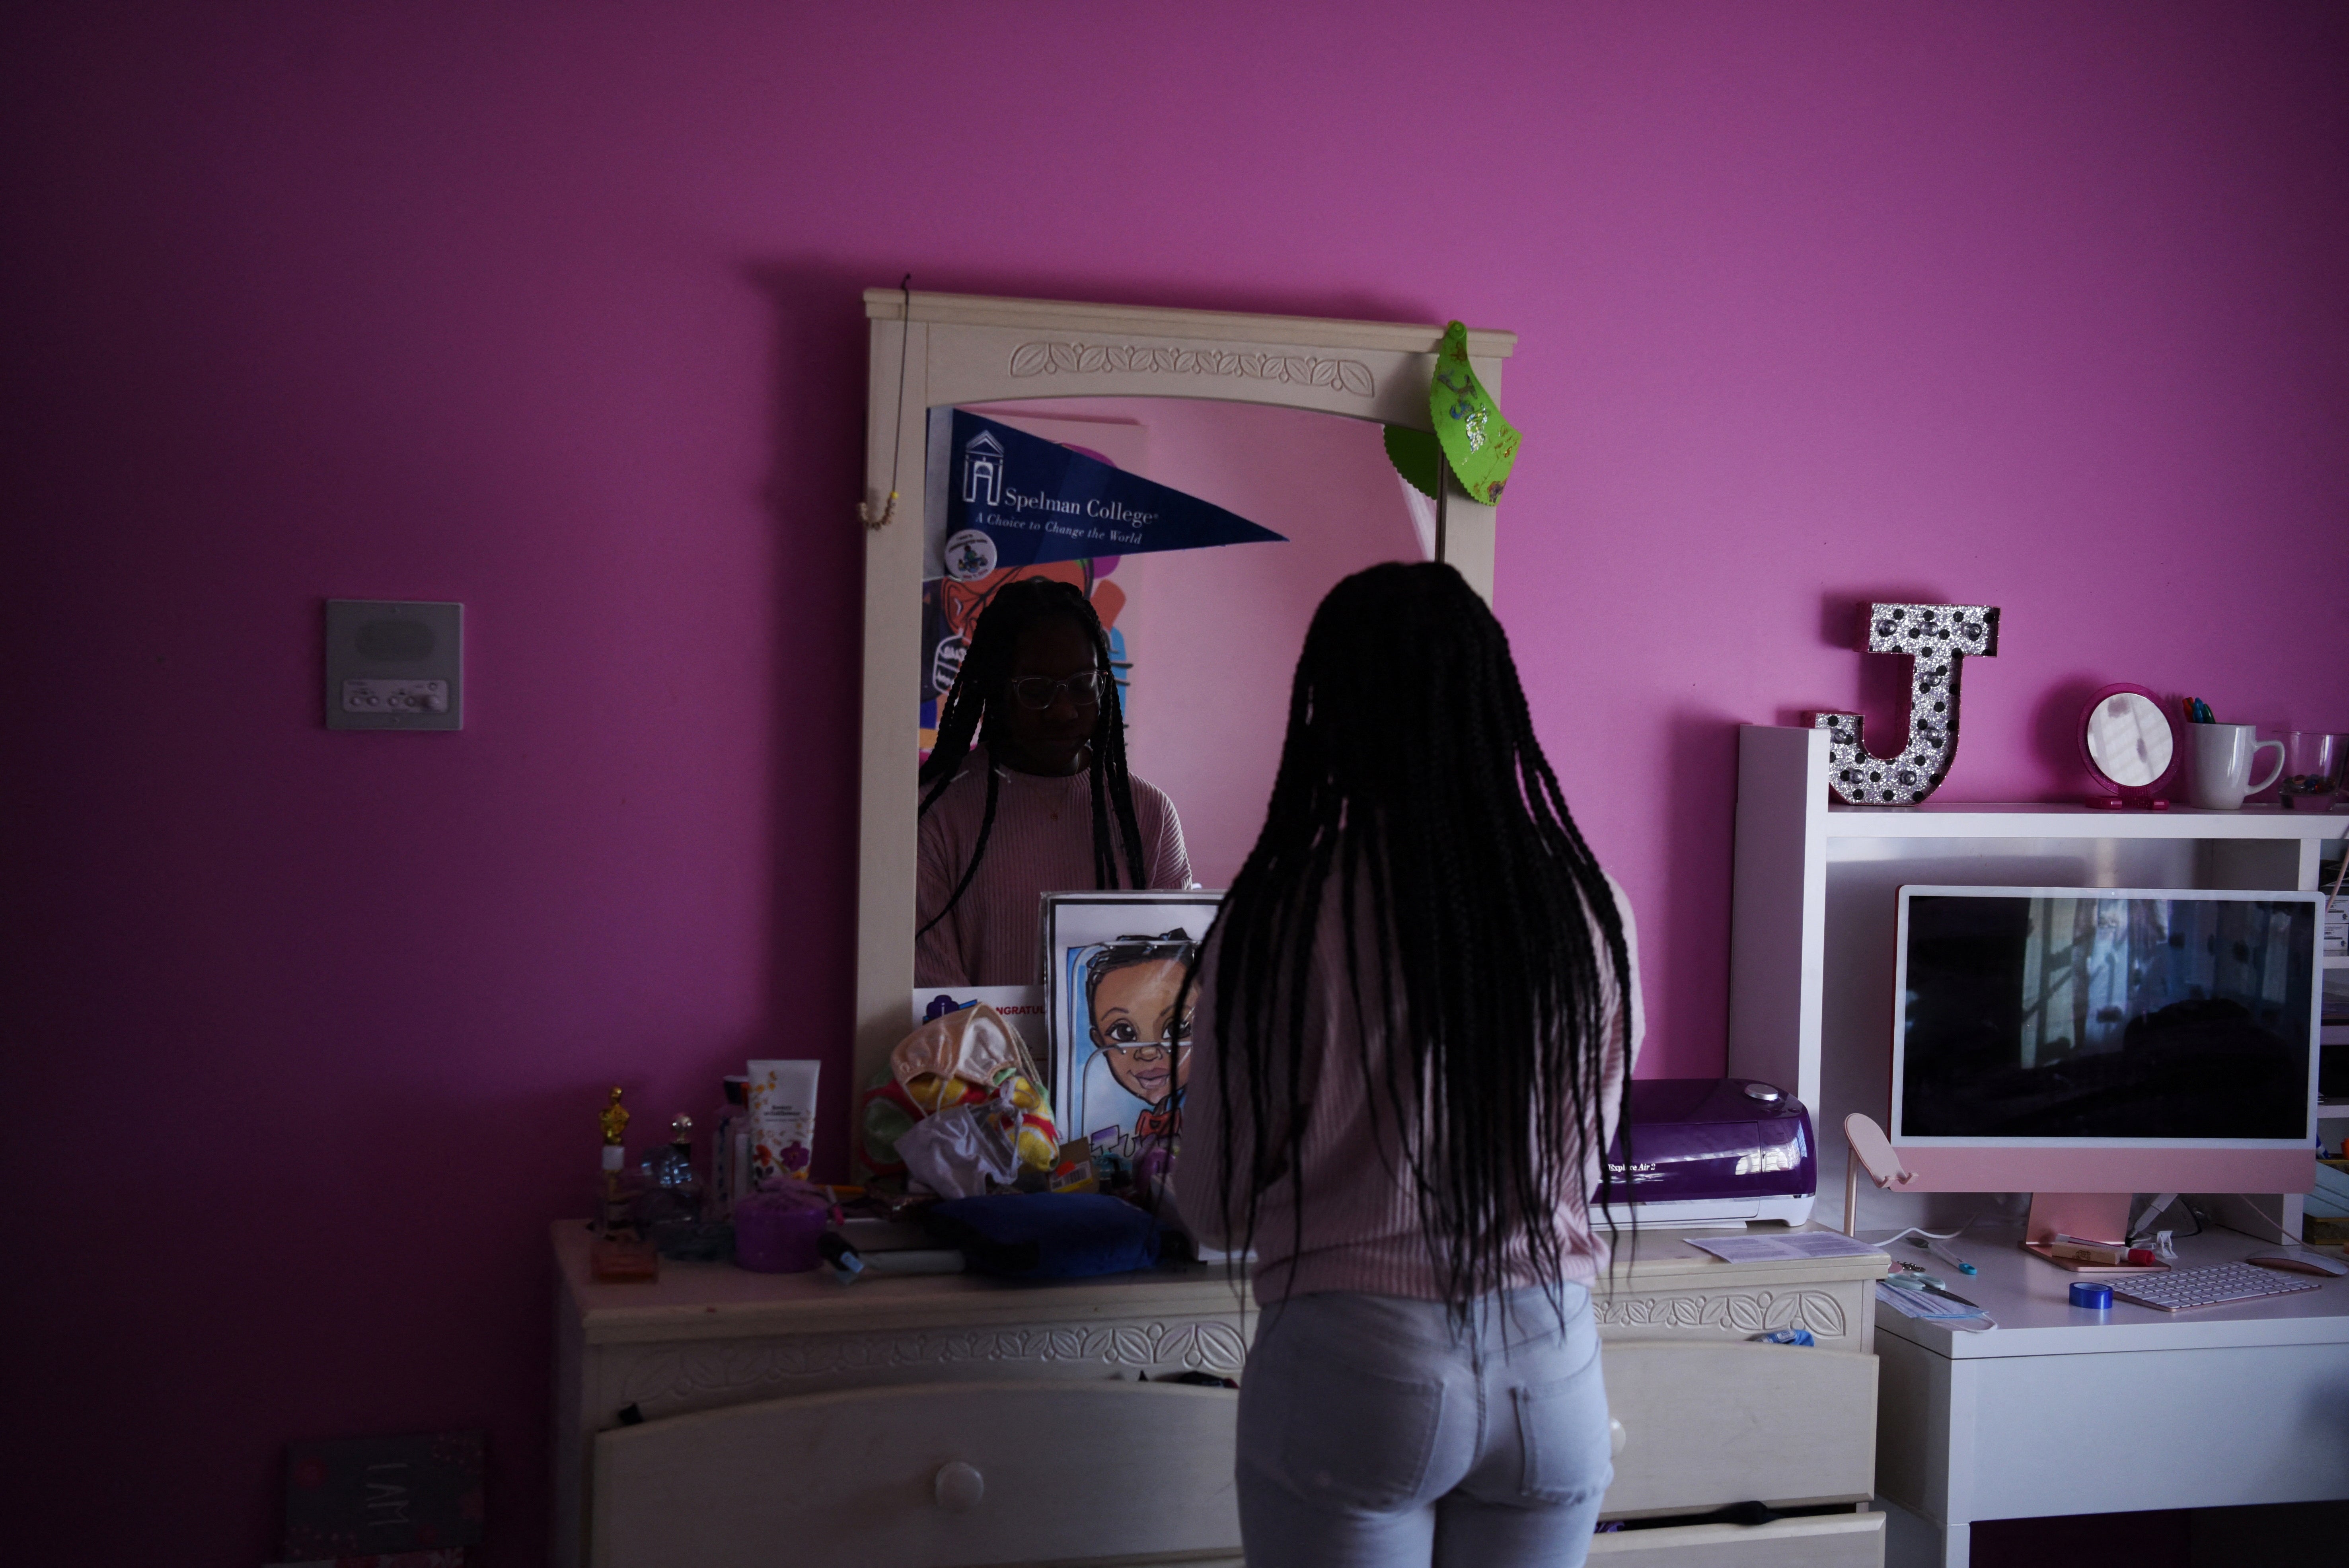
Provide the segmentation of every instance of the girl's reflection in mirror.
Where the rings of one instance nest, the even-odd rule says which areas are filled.
[[[968,651],[942,707],[935,748],[921,769],[916,985],[1029,985],[1040,982],[1040,899],[1044,892],[1112,888],[1181,889],[1193,885],[1179,819],[1164,791],[1131,774],[1106,634],[1082,592],[1068,583],[1029,577],[998,590],[976,624]]]

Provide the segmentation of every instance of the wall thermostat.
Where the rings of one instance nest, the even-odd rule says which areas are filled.
[[[326,600],[326,606],[325,710],[329,729],[457,730],[462,727],[462,604],[459,603]]]

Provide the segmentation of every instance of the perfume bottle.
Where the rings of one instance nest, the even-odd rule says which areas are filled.
[[[644,1167],[646,1188],[639,1205],[640,1219],[661,1257],[680,1261],[719,1262],[732,1255],[734,1229],[730,1222],[711,1218],[709,1185],[693,1161],[692,1119],[682,1113],[672,1119],[670,1142],[647,1156]]]
[[[704,1212],[717,1220],[731,1220],[735,1204],[752,1189],[748,1174],[751,1165],[753,1131],[749,1110],[749,1080],[746,1075],[729,1075],[722,1079],[722,1102],[715,1119],[710,1148],[710,1171]]]
[[[689,1116],[681,1113],[671,1119],[671,1141],[648,1152],[643,1162],[645,1183],[637,1212],[641,1224],[648,1231],[657,1231],[662,1224],[674,1222],[695,1223],[700,1220],[704,1204],[704,1184],[693,1163],[691,1147],[694,1123]]]

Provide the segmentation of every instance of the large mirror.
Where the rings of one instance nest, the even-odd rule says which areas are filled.
[[[1269,790],[1285,726],[1289,674],[1313,610],[1334,582],[1373,562],[1432,556],[1432,506],[1395,476],[1376,424],[1330,413],[1206,399],[1097,397],[969,405],[969,411],[1098,459],[1224,509],[1282,536],[1280,541],[1123,555],[1114,551],[957,581],[948,574],[925,581],[922,694],[933,709],[955,673],[955,660],[936,654],[967,634],[973,616],[1007,579],[1048,573],[1080,589],[1096,610],[1111,645],[1132,773],[1162,789],[1176,807],[1192,872],[1202,887],[1227,887],[1254,839]]]
[[[1282,740],[1289,675],[1313,608],[1336,580],[1377,561],[1426,559],[1438,549],[1433,506],[1402,485],[1383,453],[1382,424],[1429,428],[1427,396],[1441,327],[1057,304],[872,290],[864,296],[872,328],[867,464],[868,511],[880,515],[894,487],[890,520],[867,533],[856,1087],[860,1092],[905,1031],[916,970],[917,758],[935,736],[936,700],[962,649],[950,641],[1005,573],[940,583],[936,541],[924,542],[940,475],[926,465],[933,410],[959,408],[1187,493],[1281,535],[1284,541],[1065,561],[1022,574],[1053,576],[1084,595],[1113,638],[1130,771],[1162,790],[1179,816],[1194,880],[1206,888],[1226,886],[1254,841]],[[1451,486],[1444,502],[1441,553],[1490,597],[1494,514]],[[1512,334],[1471,332],[1471,363],[1496,396]]]

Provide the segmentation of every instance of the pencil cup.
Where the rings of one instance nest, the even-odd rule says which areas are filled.
[[[2282,803],[2288,808],[2305,806],[2322,811],[2329,809],[2342,780],[2344,755],[2349,755],[2349,736],[2323,732],[2292,731],[2286,738],[2286,763],[2282,784]]]
[[[2253,725],[2244,724],[2194,723],[2184,726],[2190,746],[2189,799],[2198,809],[2239,810],[2248,796],[2273,785],[2284,768],[2285,748],[2282,741],[2258,741]],[[2275,752],[2274,766],[2255,784],[2250,779],[2258,752],[2271,748]]]

